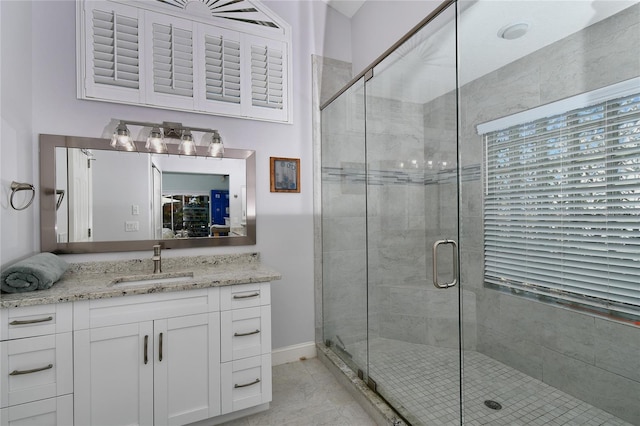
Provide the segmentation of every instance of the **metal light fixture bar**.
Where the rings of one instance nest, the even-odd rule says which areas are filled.
[[[145,147],[149,151],[159,153],[168,153],[175,150],[168,148],[164,141],[164,138],[180,139],[181,141],[176,154],[187,155],[198,155],[216,157],[222,158],[224,154],[224,148],[221,137],[217,129],[186,126],[176,122],[168,122],[158,123],[124,120],[119,120],[119,123],[113,136],[111,145],[129,151],[139,151],[137,144],[130,135],[127,125],[150,127],[151,131]],[[207,133],[212,133],[211,140],[206,148],[204,146],[199,150],[194,141],[191,131]],[[161,128],[163,132],[159,131]]]

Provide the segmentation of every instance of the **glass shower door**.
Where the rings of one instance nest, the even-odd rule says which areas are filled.
[[[412,425],[434,424],[441,425],[460,425],[460,380],[459,287],[457,283],[458,196],[455,13],[454,7],[449,7],[377,65],[365,83],[367,190],[366,194],[367,222],[368,341],[368,377],[378,392]]]

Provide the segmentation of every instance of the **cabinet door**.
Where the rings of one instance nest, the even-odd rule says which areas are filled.
[[[219,312],[158,320],[154,322],[155,344],[154,364],[155,372],[155,421],[154,425],[181,425],[220,415],[220,327]]]
[[[74,355],[75,359],[74,378],[74,402],[75,424],[96,426],[101,425],[153,425],[153,321],[144,322],[85,330],[74,331]]]

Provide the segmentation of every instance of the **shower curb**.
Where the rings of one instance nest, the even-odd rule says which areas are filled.
[[[362,379],[361,379],[334,353],[322,343],[316,343],[318,359],[327,367],[339,382],[352,396],[373,419],[380,426],[408,426],[388,404],[378,395],[371,390]]]

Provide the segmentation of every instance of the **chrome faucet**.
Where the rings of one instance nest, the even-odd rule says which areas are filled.
[[[161,267],[161,245],[154,245],[153,248],[153,255],[152,259],[154,264],[154,268],[153,273],[160,273],[162,272]]]

